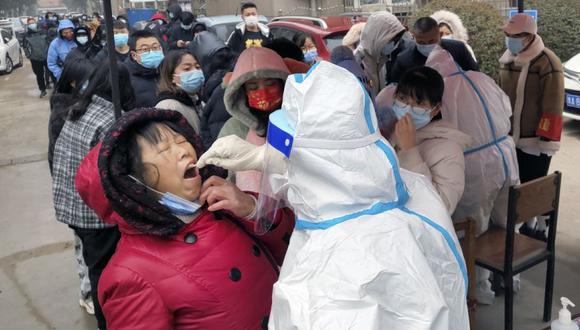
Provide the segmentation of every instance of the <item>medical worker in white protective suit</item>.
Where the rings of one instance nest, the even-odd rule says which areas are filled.
[[[459,130],[472,136],[474,144],[464,152],[466,177],[464,193],[453,215],[454,219],[474,218],[476,222],[476,236],[480,235],[487,231],[491,222],[506,227],[509,186],[519,184],[519,173],[515,145],[513,139],[509,134],[512,111],[509,98],[493,79],[483,73],[473,71],[463,72],[457,65],[450,54],[443,49],[437,47],[428,58],[426,65],[435,69],[444,77],[445,83],[442,112],[443,119],[454,124]],[[491,304],[495,298],[487,279],[489,272],[477,269],[476,297],[480,303]]]
[[[271,114],[266,146],[251,146],[237,137],[223,137],[199,160],[198,165],[214,164],[236,170],[264,167],[262,188],[258,203],[257,223],[266,229],[272,200],[281,199],[296,213],[296,224],[278,281],[274,286],[273,303],[269,324],[269,329],[469,329],[466,300],[467,276],[464,260],[447,211],[431,184],[425,177],[400,169],[393,149],[380,135],[372,102],[359,81],[345,69],[324,61],[318,63],[306,74],[290,75],[286,83],[282,109]]]

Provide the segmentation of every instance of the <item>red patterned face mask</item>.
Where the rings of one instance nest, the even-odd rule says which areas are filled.
[[[280,84],[276,84],[272,86],[268,86],[263,88],[247,92],[248,103],[250,107],[262,111],[270,111],[275,110],[279,108],[282,102],[283,91]]]

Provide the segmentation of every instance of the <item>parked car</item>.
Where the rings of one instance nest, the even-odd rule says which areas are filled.
[[[348,17],[341,17],[341,19],[337,19],[302,17],[279,17],[274,19],[268,24],[270,31],[274,38],[285,38],[292,41],[297,34],[303,33],[310,36],[315,44],[318,52],[318,56],[325,60],[329,60],[332,50],[336,47],[342,45],[342,40],[352,25],[352,20]]]
[[[23,40],[26,33],[26,29],[24,23],[23,25],[20,19],[21,18],[6,18],[8,19],[4,19],[0,20],[0,28],[11,30],[15,33],[14,34],[21,45],[22,45]]]
[[[573,57],[564,64],[565,90],[565,99],[564,116],[570,118],[577,120],[580,120],[580,53]]]
[[[242,16],[237,15],[224,15],[220,16],[198,17],[196,21],[205,25],[207,30],[215,34],[222,40],[226,42],[238,24],[243,22]],[[259,16],[259,22],[267,25],[268,21],[265,16]]]
[[[0,72],[7,73],[7,74],[11,73],[14,67],[23,66],[23,58],[19,42],[18,41],[12,30],[0,28]]]

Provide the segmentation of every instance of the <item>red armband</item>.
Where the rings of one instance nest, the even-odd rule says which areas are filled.
[[[563,124],[563,119],[561,114],[544,113],[541,118],[538,127],[536,131],[536,135],[542,137],[546,138],[553,141],[560,141],[561,137],[562,130]]]

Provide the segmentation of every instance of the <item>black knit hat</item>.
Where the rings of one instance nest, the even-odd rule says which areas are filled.
[[[98,164],[102,185],[107,197],[115,211],[129,224],[143,233],[162,236],[168,236],[176,234],[185,224],[171,213],[169,209],[158,202],[159,196],[153,193],[142,184],[129,177],[131,171],[128,148],[131,133],[137,127],[153,122],[167,122],[172,123],[172,128],[182,135],[191,143],[199,157],[204,152],[201,141],[187,121],[179,112],[167,110],[151,109],[137,109],[129,112],[119,119],[105,137],[100,150]]]

